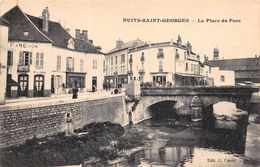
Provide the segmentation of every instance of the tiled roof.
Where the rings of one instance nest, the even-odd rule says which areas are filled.
[[[18,6],[15,6],[15,7],[11,9],[6,13],[2,16],[5,19],[9,22],[9,37],[8,35],[9,40],[19,40],[26,41],[39,42],[37,41],[44,42],[52,42],[50,39],[40,32],[39,31],[28,18],[21,10]],[[24,35],[24,32],[29,32],[28,35]]]
[[[15,7],[11,9],[6,13],[2,16],[7,20],[8,20],[10,24],[9,29],[9,40],[16,40],[36,42],[50,42],[55,46],[63,48],[69,49],[67,46],[67,41],[72,38],[75,42],[75,49],[73,50],[88,53],[101,53],[97,48],[88,41],[78,40],[80,39],[75,39],[62,27],[60,23],[51,21],[49,21],[48,28],[48,32],[43,31],[42,28],[42,19],[38,17],[33,16],[23,13],[19,6],[15,6]],[[28,32],[27,36],[24,35],[24,32]]]
[[[220,68],[220,70],[228,70],[239,71],[256,70],[260,70],[260,59],[259,57],[257,58],[251,58],[233,59],[215,60],[210,60],[205,63],[212,66],[216,66]]]
[[[88,41],[80,39],[76,39],[75,37],[74,41],[75,39],[75,50],[83,52],[93,53],[97,53],[102,54],[102,52],[101,52],[97,49],[96,49],[94,45],[93,45]]]
[[[132,47],[136,47],[141,46],[146,44],[146,43],[138,39],[134,40],[133,40],[129,42],[124,43],[120,48],[116,47],[109,51],[107,54],[109,54],[119,51],[127,49]]]
[[[53,41],[53,45],[56,46],[64,48],[67,48],[67,41],[71,38],[72,38],[68,32],[60,25],[61,24],[56,22],[50,21],[49,22],[48,32],[46,32],[42,31],[42,19],[37,17],[36,17],[26,14],[28,17],[39,30],[47,36]]]
[[[1,17],[0,18],[0,25],[9,26],[9,25],[8,21]]]

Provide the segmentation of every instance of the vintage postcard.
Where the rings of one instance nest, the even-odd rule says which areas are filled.
[[[165,167],[169,166],[188,167],[260,167],[260,0],[130,0],[0,0],[0,167],[45,167],[49,166],[92,167]]]

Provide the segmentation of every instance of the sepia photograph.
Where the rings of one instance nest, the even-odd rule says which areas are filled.
[[[260,0],[84,0],[0,0],[0,167],[260,167]]]

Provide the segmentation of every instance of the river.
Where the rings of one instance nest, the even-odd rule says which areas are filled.
[[[132,128],[137,131],[144,132],[142,131],[148,132],[148,136],[151,140],[140,150],[127,157],[126,160],[110,165],[116,167],[121,166],[156,167],[172,166],[185,167],[203,167],[214,166],[229,167],[256,166],[260,165],[258,162],[252,165],[245,165],[244,161],[246,138],[246,134],[238,137],[225,131],[221,132],[213,132],[207,129],[195,127],[180,127],[168,126],[166,121],[161,121],[147,120],[133,126]],[[252,133],[251,131],[246,133]]]

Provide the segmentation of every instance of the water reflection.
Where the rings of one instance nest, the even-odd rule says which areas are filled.
[[[138,128],[147,127],[147,126],[151,128],[150,134],[151,133],[157,134],[157,136],[153,142],[148,146],[141,151],[131,155],[124,164],[118,166],[137,166],[141,167],[150,166],[150,167],[165,166],[195,167],[222,166],[232,167],[243,166],[243,159],[245,148],[245,143],[244,136],[234,136],[235,134],[224,132],[211,132],[206,129],[199,128],[199,129],[189,127],[187,128],[174,127],[158,126],[158,122],[156,122],[156,126],[153,126],[153,122],[147,121],[149,122],[144,122],[140,125],[138,125]]]

